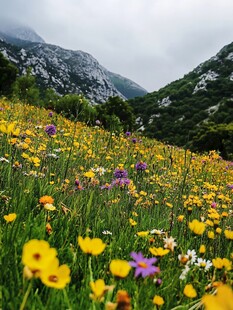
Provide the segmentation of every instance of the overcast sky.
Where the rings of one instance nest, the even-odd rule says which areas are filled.
[[[202,62],[213,56],[225,45],[233,42],[233,0],[0,0],[0,18],[7,17],[31,27],[48,43],[55,44],[67,49],[80,50],[90,53],[102,65],[110,71],[120,74],[131,79],[149,91],[154,91],[179,78],[193,69]]]

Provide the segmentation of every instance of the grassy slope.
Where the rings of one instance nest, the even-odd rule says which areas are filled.
[[[27,309],[90,309],[103,309],[107,299],[115,302],[117,290],[125,289],[130,296],[133,309],[153,309],[153,295],[161,295],[165,302],[163,309],[171,309],[179,305],[186,310],[191,302],[197,302],[205,292],[206,285],[212,291],[212,281],[221,281],[232,284],[232,271],[217,270],[212,266],[206,273],[203,268],[193,264],[185,280],[178,279],[184,267],[178,260],[178,255],[194,249],[200,258],[199,249],[202,243],[206,246],[206,252],[202,257],[211,261],[217,257],[233,259],[233,241],[226,238],[224,231],[232,228],[232,191],[226,184],[233,184],[233,168],[232,163],[224,161],[214,152],[201,156],[182,149],[165,145],[156,141],[138,137],[114,136],[98,127],[89,128],[80,123],[73,123],[55,114],[48,116],[48,111],[30,106],[1,100],[0,105],[0,188],[2,247],[1,257],[3,269],[2,278],[3,309],[19,309],[28,286],[29,281],[23,279],[22,248],[27,241],[33,239],[47,240],[51,247],[57,248],[60,264],[67,264],[71,270],[71,281],[64,291],[46,287],[39,279],[34,279],[32,288],[27,301]],[[109,270],[109,265],[112,259],[132,260],[129,253],[141,251],[145,257],[153,257],[149,250],[150,247],[164,247],[164,236],[176,238],[177,246],[166,255],[158,259],[156,265],[160,267],[161,273],[152,277],[140,278],[135,279],[133,269],[125,279],[115,279]],[[91,266],[94,280],[103,279],[107,285],[115,285],[114,293],[105,295],[105,301],[99,304],[91,301],[89,282],[91,278],[88,255],[82,252],[77,242],[77,236],[100,237],[107,246],[102,254],[92,257]],[[130,186],[115,186],[110,190],[101,190],[100,186],[112,182],[114,171],[121,164],[128,172],[128,177],[131,181]],[[189,222],[194,219],[201,220],[207,224],[203,235],[195,235],[189,228]],[[47,211],[39,203],[39,198],[45,195],[53,196],[56,211]],[[186,283],[192,283],[197,292],[197,296],[194,300],[184,296],[183,290]],[[51,138],[43,131],[47,124],[54,124],[57,128],[57,135]],[[103,166],[106,170],[103,175],[97,170],[92,178],[85,176],[86,171]],[[148,164],[146,171],[136,172],[135,165],[139,160]],[[11,213],[17,213],[15,221],[7,223],[3,216]],[[75,190],[75,182],[78,178],[84,190]],[[157,235],[150,233],[152,229],[163,230],[164,234]],[[48,234],[45,226],[51,224],[52,233]],[[162,278],[161,286],[156,286],[156,278]],[[214,201],[217,205],[216,210],[210,207]],[[136,234],[141,231],[146,232],[144,237]],[[215,234],[213,239],[207,234],[211,231]],[[136,222],[135,226],[130,225],[130,218]],[[109,230],[112,234],[103,234],[104,230]],[[137,143],[132,142],[132,138],[137,138]],[[10,127],[14,121],[14,130]],[[18,127],[21,132],[14,132]],[[184,216],[181,222],[180,214]]]

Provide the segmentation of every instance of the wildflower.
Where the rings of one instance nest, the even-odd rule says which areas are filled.
[[[179,253],[178,258],[181,263],[181,264],[185,265],[189,262],[189,258],[188,255],[184,254],[186,255],[182,254],[180,254]]]
[[[212,231],[208,231],[208,238],[210,239],[214,239],[215,237],[214,232]]]
[[[194,264],[204,269],[204,271],[207,271],[212,265],[212,263],[208,260],[200,258],[198,258],[197,261],[198,262]]]
[[[84,173],[84,176],[88,178],[92,178],[96,175],[95,174],[94,172],[90,170],[90,171]]]
[[[185,215],[179,215],[177,218],[178,222],[183,222],[184,216]]]
[[[112,274],[117,277],[122,278],[126,278],[129,273],[131,269],[131,267],[127,260],[114,259],[116,260],[112,260],[109,267]]]
[[[232,240],[233,240],[233,231],[227,230],[225,230],[224,233],[226,238]]]
[[[100,120],[97,119],[95,122],[98,127],[101,123]]]
[[[190,230],[194,232],[194,233],[198,235],[202,235],[204,233],[205,229],[205,224],[201,222],[197,221],[199,220],[194,219],[192,222],[189,222],[189,226]]]
[[[225,258],[222,259],[218,257],[217,258],[212,260],[213,266],[218,269],[221,269],[225,267],[226,270],[228,271],[232,269],[232,262],[229,260]]]
[[[44,205],[44,209],[49,210],[47,211],[52,211],[56,210],[56,207],[52,204],[47,203]]]
[[[128,174],[127,170],[126,170],[121,167],[120,169],[116,168],[114,172],[114,177],[118,179],[125,178],[127,178]]]
[[[54,116],[53,115],[53,112],[51,110],[48,115],[50,117]]]
[[[194,250],[188,250],[187,253],[188,258],[191,264],[192,264],[196,261],[197,257],[196,251]]]
[[[127,136],[131,136],[131,132],[128,131],[124,134]]]
[[[47,204],[53,204],[54,203],[54,199],[50,196],[44,195],[46,196],[42,196],[39,200],[40,204],[44,205]]]
[[[155,295],[153,299],[153,304],[157,305],[155,306],[160,306],[164,304],[164,300],[161,296],[157,295]]]
[[[49,266],[48,267],[48,268],[42,270],[40,276],[41,280],[46,286],[55,288],[59,289],[63,289],[70,281],[71,280],[70,275],[70,269],[66,264],[59,266],[59,262],[57,258],[56,258],[51,261]]]
[[[49,243],[43,240],[39,240],[33,239],[24,244],[23,248],[22,259],[23,264],[29,267],[32,272],[37,272],[47,268],[57,255],[57,253],[56,249],[50,247]]]
[[[188,264],[186,264],[185,267],[182,272],[179,278],[181,280],[185,280],[187,275],[190,270],[190,268]]]
[[[112,235],[112,232],[107,230],[105,230],[101,232],[103,233],[101,234],[108,235]]]
[[[130,183],[130,179],[126,178],[119,178],[117,179],[112,181],[111,185],[112,187],[114,186],[118,186],[122,187],[126,185],[128,186]]]
[[[45,129],[45,132],[50,136],[51,136],[55,135],[57,130],[56,131],[56,126],[52,124],[53,125],[47,125]]]
[[[94,294],[90,294],[90,298],[97,301],[101,301],[103,298],[103,296],[105,292],[105,283],[103,279],[99,279],[95,281],[96,282],[92,281],[90,282],[90,286],[93,293]]]
[[[223,285],[219,287],[218,287],[216,295],[205,295],[202,297],[202,301],[204,305],[206,310],[229,310],[233,309],[233,292],[229,285]]]
[[[139,277],[140,273],[143,278],[147,276],[154,275],[154,274],[159,272],[159,268],[152,265],[158,260],[155,258],[149,258],[149,259],[144,257],[141,252],[137,253],[135,252],[133,252],[129,255],[136,261],[131,261],[129,262],[130,266],[135,267],[135,277]]]
[[[139,171],[143,171],[147,169],[147,164],[145,162],[139,161],[141,162],[137,162],[135,165],[136,170]]]
[[[164,248],[166,248],[172,251],[172,252],[174,251],[174,247],[178,246],[177,245],[177,243],[176,243],[174,238],[172,237],[165,237],[164,239],[163,237],[164,244]]]
[[[158,248],[152,247],[150,248],[149,249],[150,253],[155,256],[163,256],[169,253],[171,251],[168,249],[164,249],[161,247]]]
[[[141,232],[137,232],[137,236],[144,237],[148,236],[149,232],[150,231],[139,231]]]
[[[197,295],[197,293],[192,284],[187,284],[185,287],[183,292],[186,297],[191,298],[195,298]]]
[[[130,217],[129,222],[131,226],[136,226],[137,224],[137,222],[131,218]]]
[[[46,231],[49,235],[52,234],[52,228],[49,222],[48,224],[47,222],[46,227]]]
[[[200,254],[204,254],[206,252],[206,248],[204,244],[203,243],[200,247],[199,252]]]
[[[84,253],[91,254],[95,256],[96,256],[102,253],[104,250],[106,246],[106,244],[102,242],[102,240],[98,238],[96,238],[90,239],[89,237],[85,237],[84,240],[80,235],[78,238],[78,243],[81,249]]]
[[[216,228],[216,233],[219,234],[223,233],[222,232],[222,229],[219,227]]]
[[[77,178],[75,181],[75,190],[84,190],[84,189],[81,185],[79,180]]]
[[[5,219],[7,223],[12,222],[16,219],[17,216],[16,213],[11,213],[7,215],[4,215],[4,219]]]
[[[106,183],[99,188],[104,189],[110,190],[112,187],[112,185],[108,183]]]
[[[127,292],[128,291],[123,290],[119,290],[117,293],[117,308],[115,309],[130,310],[131,310],[131,302],[130,297]]]
[[[166,233],[162,230],[154,229],[150,231],[150,234],[161,235]]]

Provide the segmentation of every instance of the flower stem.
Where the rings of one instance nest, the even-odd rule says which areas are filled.
[[[67,294],[66,289],[63,289],[64,298],[67,303],[68,307],[68,310],[72,310],[72,307],[71,307],[69,299]]]
[[[32,282],[31,280],[28,286],[27,290],[25,294],[22,302],[20,308],[20,310],[23,310],[25,307],[28,297],[30,293],[30,291],[32,287]]]

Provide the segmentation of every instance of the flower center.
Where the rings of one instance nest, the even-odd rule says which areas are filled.
[[[146,263],[144,262],[139,262],[138,265],[139,267],[146,268],[148,267]]]
[[[49,279],[50,282],[56,282],[54,283],[58,282],[58,277],[55,275],[50,275],[48,279]]]
[[[33,256],[34,259],[38,261],[39,259],[40,261],[41,255],[39,253],[35,253]]]
[[[206,268],[206,263],[205,262],[201,262],[200,266],[204,268],[205,266]]]

